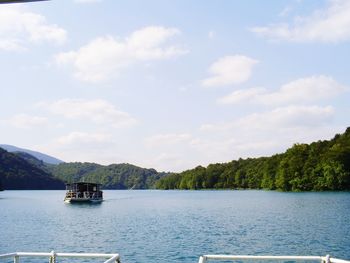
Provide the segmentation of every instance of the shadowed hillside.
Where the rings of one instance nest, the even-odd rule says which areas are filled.
[[[31,163],[19,156],[13,153],[10,153],[0,147],[0,185],[2,184],[3,189],[6,190],[36,189],[38,190],[47,189],[64,189],[64,184],[60,179],[54,178],[51,174],[44,171],[35,165]]]
[[[114,164],[106,166],[93,163],[62,163],[55,165],[46,163],[25,152],[16,152],[10,153],[0,148],[1,157],[0,168],[0,187],[2,183],[4,189],[64,189],[64,182],[77,182],[81,181],[101,183],[104,189],[145,189],[154,188],[156,181],[166,174],[160,173],[153,169],[147,169],[128,164]]]

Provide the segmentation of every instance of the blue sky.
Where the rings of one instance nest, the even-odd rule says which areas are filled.
[[[345,0],[317,1],[224,1],[127,1],[105,0],[54,0],[45,2],[22,4],[5,4],[0,6],[0,31],[1,109],[0,116],[1,142],[47,153],[68,162],[85,161],[105,164],[126,162],[163,171],[180,171],[200,165],[249,157],[267,156],[284,151],[295,143],[308,143],[322,139],[330,139],[334,134],[343,132],[349,124],[350,2]]]

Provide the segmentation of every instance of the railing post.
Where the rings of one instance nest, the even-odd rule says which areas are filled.
[[[56,254],[52,249],[50,258],[49,260],[49,263],[56,263]]]
[[[198,263],[206,263],[206,257],[204,256],[200,256],[199,261]]]
[[[326,255],[325,259],[325,263],[331,263],[330,259],[330,255]]]
[[[19,263],[19,256],[14,256],[14,263]]]

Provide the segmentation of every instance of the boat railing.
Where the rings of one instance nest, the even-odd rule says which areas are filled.
[[[104,263],[120,263],[120,258],[119,254],[110,254],[88,253],[57,253],[54,251],[52,251],[48,253],[34,252],[17,252],[5,254],[0,254],[0,260],[2,263],[1,259],[8,258],[13,258],[13,262],[15,263],[19,263],[20,262],[20,258],[29,258],[27,257],[35,258],[44,257],[49,258],[49,263],[57,263],[56,259],[59,258],[83,258],[87,259],[89,258],[93,259],[97,258],[108,259],[103,262]]]
[[[66,192],[66,198],[96,198],[94,199],[101,198],[102,196],[102,192],[100,191],[90,192],[86,191],[82,192],[75,192],[70,190]]]
[[[241,261],[245,260],[254,261],[270,260],[287,261],[318,261],[322,263],[350,263],[350,261],[341,259],[333,258],[332,259],[329,255],[323,256],[262,256],[240,255],[204,255],[199,258],[199,262],[197,263],[205,263],[209,261],[215,260],[228,261]]]

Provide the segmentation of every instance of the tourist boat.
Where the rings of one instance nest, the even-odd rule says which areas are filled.
[[[80,182],[76,183],[72,183],[66,184],[66,194],[64,200],[64,202],[70,203],[77,202],[75,203],[88,202],[92,202],[96,203],[104,201],[103,200],[103,193],[101,190],[101,184],[83,182]]]

